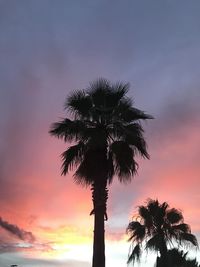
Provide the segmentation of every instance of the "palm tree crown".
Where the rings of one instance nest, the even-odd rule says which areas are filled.
[[[91,83],[87,90],[83,90],[75,91],[72,95],[68,97],[65,103],[65,108],[71,113],[72,119],[66,118],[59,122],[53,124],[50,131],[51,135],[64,139],[65,142],[75,142],[76,144],[68,148],[62,155],[63,162],[62,169],[62,174],[66,174],[71,169],[77,167],[74,177],[77,182],[82,184],[91,185],[95,179],[99,177],[103,169],[104,174],[110,183],[115,173],[118,176],[120,181],[126,182],[137,171],[137,164],[134,157],[137,153],[144,157],[149,158],[146,148],[146,144],[143,135],[143,130],[139,121],[153,118],[151,116],[137,109],[132,107],[132,103],[131,99],[126,97],[129,88],[129,84],[118,83],[113,85],[103,78]],[[104,157],[100,151],[104,150]]]
[[[169,204],[165,202],[161,204],[156,200],[149,199],[146,206],[139,206],[138,211],[138,217],[134,220],[130,222],[127,228],[127,231],[130,235],[129,241],[132,241],[132,245],[130,255],[129,253],[128,264],[132,261],[139,260],[142,252],[142,246],[147,250],[151,250],[160,253],[162,259],[166,260],[168,246],[173,246],[173,241],[175,241],[178,246],[182,246],[193,245],[197,247],[198,245],[196,237],[192,233],[189,225],[184,223],[183,215],[180,211],[174,208],[169,208]]]

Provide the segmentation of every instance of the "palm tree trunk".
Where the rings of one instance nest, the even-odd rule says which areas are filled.
[[[168,263],[168,260],[167,247],[164,240],[163,240],[160,250],[161,257],[160,258],[160,266],[163,267],[170,267]]]
[[[106,211],[106,207],[108,191],[106,187],[106,181],[102,182],[103,181],[99,182],[98,180],[98,182],[94,182],[92,188],[93,194],[92,192],[93,198],[93,204],[94,208],[92,212],[94,215],[94,229],[93,250],[93,256],[92,267],[105,267],[105,234],[104,223],[105,219],[107,219]]]

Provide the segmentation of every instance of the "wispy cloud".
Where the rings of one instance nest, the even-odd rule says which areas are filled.
[[[35,237],[34,236],[31,232],[25,231],[25,230],[20,228],[16,225],[10,223],[4,220],[0,217],[0,226],[7,231],[20,239],[24,241],[26,241],[32,243],[35,241]]]
[[[4,220],[0,217],[0,228],[7,232],[5,233],[11,234],[14,239],[10,237],[5,235],[1,232],[0,245],[0,253],[21,252],[45,252],[47,253],[53,251],[53,243],[51,242],[39,242],[32,232],[28,231],[25,230],[14,224],[12,224]]]

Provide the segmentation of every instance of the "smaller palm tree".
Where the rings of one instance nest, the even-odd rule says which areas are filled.
[[[135,220],[130,222],[127,228],[127,232],[130,236],[129,241],[132,242],[128,259],[128,263],[133,262],[137,259],[139,262],[142,252],[142,248],[156,252],[160,253],[160,258],[161,266],[164,267],[168,266],[168,259],[167,255],[168,251],[168,247],[174,247],[174,241],[178,247],[192,245],[198,247],[197,239],[191,232],[190,226],[184,223],[183,215],[180,211],[174,208],[170,208],[166,202],[160,204],[157,200],[148,199],[146,206],[138,206],[138,215]]]

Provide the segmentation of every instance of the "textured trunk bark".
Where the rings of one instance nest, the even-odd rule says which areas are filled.
[[[106,212],[107,192],[106,186],[106,182],[102,183],[94,183],[92,188],[93,192],[93,201],[94,209],[92,213],[94,214],[94,229],[93,250],[93,254],[92,267],[105,267],[105,235],[104,222],[106,218],[107,220]]]

